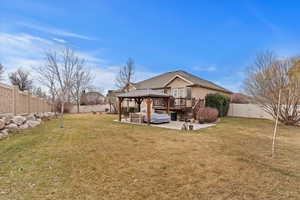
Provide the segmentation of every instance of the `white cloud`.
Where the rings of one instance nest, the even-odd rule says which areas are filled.
[[[159,74],[151,72],[143,71],[136,71],[135,75],[135,79],[134,81],[136,82],[144,80],[152,77],[157,75]]]
[[[68,31],[46,26],[45,25],[41,26],[28,23],[19,22],[18,25],[28,28],[43,32],[54,35],[69,37],[77,38],[87,40],[94,40],[96,39],[88,36],[87,36],[75,33]]]
[[[39,37],[27,34],[16,34],[6,33],[0,32],[0,61],[4,66],[7,73],[14,71],[18,68],[21,67],[33,73],[32,67],[41,66],[44,62],[44,54],[47,50],[52,49],[62,48],[63,46],[61,43]],[[92,55],[90,55],[86,52],[76,51],[79,56],[94,64],[99,64],[103,59],[98,58]]]
[[[239,92],[243,90],[243,81],[245,77],[245,73],[241,71],[236,71],[238,72],[234,72],[230,75],[224,76],[223,78],[213,81],[215,83],[233,92]]]
[[[27,34],[21,34],[1,33],[0,31],[0,63],[2,63],[6,69],[6,73],[14,71],[18,68],[21,67],[26,70],[30,71],[33,76],[35,75],[34,71],[31,67],[41,66],[44,62],[44,52],[50,49],[62,48],[64,45],[52,39],[46,39]],[[114,81],[120,67],[117,65],[109,65],[107,59],[100,58],[95,54],[99,51],[82,52],[84,51],[76,51],[76,54],[80,57],[86,59],[87,63],[87,67],[91,70],[94,77],[94,86],[100,88],[104,88],[106,91],[110,89],[116,89]],[[135,81],[143,80],[157,74],[147,72],[143,69],[145,71],[136,71],[136,76]]]
[[[218,69],[214,66],[206,66],[208,67],[202,66],[195,66],[191,67],[192,70],[199,71],[207,71],[208,72],[215,71]]]
[[[222,81],[220,82],[216,81],[215,83],[223,87],[224,88],[229,90],[233,92],[239,92],[242,90],[242,86],[243,85],[234,83],[226,82],[222,82]]]
[[[97,87],[104,88],[105,92],[107,92],[107,90],[117,89],[115,85],[115,79],[119,71],[114,68],[110,68],[113,66],[107,66],[109,67],[104,67],[100,68],[96,67],[91,67],[92,73],[94,76],[94,85]],[[151,72],[141,71],[136,71],[135,74],[134,80],[132,81],[136,82],[144,80],[157,75],[157,74]]]
[[[36,64],[36,62],[42,59],[43,52],[48,49],[52,47],[58,46],[52,41],[26,34],[16,34],[0,33],[0,61],[9,68],[13,68],[18,67],[23,65],[26,66],[30,64]]]
[[[54,41],[64,44],[68,42],[62,39],[57,38],[53,38]]]
[[[120,68],[120,66],[108,66],[107,69],[110,70],[118,71]]]

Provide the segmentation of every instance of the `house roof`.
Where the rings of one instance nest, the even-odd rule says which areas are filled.
[[[170,97],[171,95],[163,93],[162,92],[149,89],[143,89],[139,90],[135,90],[128,92],[117,95],[117,97],[127,98],[131,98],[144,97],[142,98],[151,97],[157,97],[155,98],[164,97]]]
[[[137,89],[141,89],[152,88],[150,89],[162,88],[167,84],[177,77],[183,79],[189,83],[190,83],[192,87],[194,85],[225,92],[229,93],[233,93],[232,92],[212,82],[202,79],[187,72],[180,70],[178,71],[168,72],[151,78],[140,82],[134,83],[133,86]]]
[[[104,97],[104,95],[99,92],[93,91],[89,91],[91,92],[86,92],[81,95],[89,96],[87,95],[92,95],[96,94],[102,97]]]

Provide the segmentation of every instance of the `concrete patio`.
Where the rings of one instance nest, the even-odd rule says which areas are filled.
[[[150,124],[150,126],[158,127],[163,128],[173,129],[177,130],[181,130],[182,126],[185,122],[179,121],[170,121],[169,123],[157,124]],[[192,123],[188,123],[188,125],[193,125],[193,130],[199,130],[199,129],[211,127],[217,125],[215,124],[206,124]],[[129,117],[128,119],[122,119],[120,123],[126,123],[140,125],[147,125],[147,123],[134,123],[129,121]],[[118,120],[114,120],[114,121],[119,122]]]

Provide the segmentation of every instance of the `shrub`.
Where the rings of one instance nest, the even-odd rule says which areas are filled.
[[[72,103],[66,102],[64,105],[64,113],[70,113],[70,112],[72,109],[74,105]],[[61,103],[60,102],[56,102],[55,106],[55,110],[60,113],[61,111]]]
[[[228,112],[230,102],[230,98],[226,96],[218,94],[207,94],[205,98],[205,107],[207,107],[216,108],[219,112],[219,116],[222,117],[226,116]]]
[[[197,114],[197,118],[199,121],[199,123],[205,123],[203,122],[211,123],[216,121],[218,117],[219,112],[218,111],[216,108],[204,107],[206,108],[200,108]]]

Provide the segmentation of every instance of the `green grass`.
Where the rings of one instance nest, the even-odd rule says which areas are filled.
[[[106,115],[87,115],[66,115],[65,128],[61,129],[57,120],[52,120],[40,126],[0,141],[0,199],[98,199],[268,199],[300,199],[300,127],[279,126],[276,154],[274,159],[270,158],[273,122],[267,120],[232,118],[223,118],[217,126],[192,132],[188,132],[113,122],[116,116]]]

